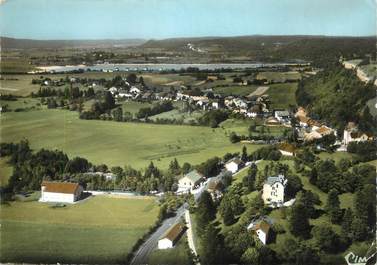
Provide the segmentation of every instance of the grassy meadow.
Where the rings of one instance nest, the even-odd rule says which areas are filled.
[[[39,111],[15,112],[4,113],[1,117],[2,142],[15,142],[25,138],[29,140],[31,147],[37,150],[41,148],[56,149],[66,152],[70,157],[81,156],[96,164],[105,163],[110,166],[120,165],[118,166],[130,165],[135,168],[144,168],[152,161],[161,168],[166,168],[173,158],[177,158],[180,163],[188,162],[194,164],[200,163],[213,156],[222,156],[228,152],[240,152],[242,144],[231,144],[229,140],[227,130],[222,128],[213,129],[208,127],[164,125],[137,123],[120,123],[112,121],[88,120],[79,120],[78,113],[62,110],[37,110]],[[249,152],[260,147],[256,145],[248,145]]]
[[[13,170],[12,166],[7,163],[8,161],[9,160],[1,156],[0,161],[0,187],[1,187],[5,186],[8,182],[9,177],[12,175]]]
[[[16,262],[26,261],[30,263],[54,263],[58,262],[67,263],[124,263],[127,255],[138,239],[144,235],[157,219],[158,211],[158,206],[154,199],[146,197],[126,198],[112,198],[104,196],[96,196],[74,205],[70,205],[63,208],[53,208],[49,205],[35,201],[31,202],[11,202],[7,205],[2,205],[0,214],[1,226],[1,238],[0,261],[5,262],[9,261]]]

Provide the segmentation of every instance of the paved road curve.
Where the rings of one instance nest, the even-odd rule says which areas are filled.
[[[188,207],[187,203],[183,204],[177,211],[175,216],[164,220],[159,228],[152,234],[150,236],[139,248],[131,261],[130,265],[142,265],[148,263],[148,258],[151,253],[158,245],[158,241],[169,228],[174,224],[178,222],[182,216],[184,216],[186,208]],[[202,192],[207,188],[208,182],[212,179],[221,180],[226,172],[224,169],[218,176],[211,178],[207,179],[207,181],[199,188],[193,192],[192,192],[196,201],[198,200]],[[241,172],[243,170],[247,170],[248,166],[236,173],[236,174]],[[259,161],[254,162],[258,163]]]
[[[178,222],[180,218],[184,215],[185,211],[185,208],[188,206],[185,204],[179,208],[178,209],[175,216],[173,217],[168,218],[163,221],[161,226],[141,245],[135,254],[130,264],[132,265],[136,265],[147,264],[148,262],[148,258],[153,250],[157,247],[158,243],[158,241],[169,228],[174,224]]]

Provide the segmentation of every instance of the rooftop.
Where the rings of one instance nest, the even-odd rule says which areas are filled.
[[[177,240],[180,235],[184,232],[185,228],[186,227],[179,223],[177,223],[171,227],[160,239],[162,239],[166,238],[174,242],[175,241]]]
[[[193,170],[191,171],[185,175],[183,176],[189,178],[191,181],[195,183],[196,182],[203,178],[203,175],[196,170]]]
[[[43,187],[45,187],[44,191],[47,192],[61,193],[70,194],[74,194],[78,187],[79,187],[79,183],[59,182],[43,181],[41,185]]]

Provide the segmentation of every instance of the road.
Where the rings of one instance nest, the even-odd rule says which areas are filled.
[[[186,202],[185,204],[180,207],[177,211],[175,216],[164,220],[159,228],[152,234],[150,236],[139,248],[131,261],[130,265],[140,265],[148,263],[148,258],[151,253],[158,245],[158,241],[171,226],[179,221],[182,216],[184,216],[186,210],[188,206]],[[220,174],[214,177],[207,179],[201,187],[192,192],[197,202],[201,194],[207,187],[209,181],[214,180],[221,180],[226,173],[224,169]],[[237,172],[236,174],[240,173],[242,170],[246,170],[248,167],[247,165],[246,167]],[[192,237],[192,243],[194,242]],[[259,161],[254,162],[258,163]]]
[[[184,215],[187,204],[183,204],[176,212],[176,216],[168,218],[163,221],[161,226],[152,234],[150,236],[139,248],[132,259],[130,264],[132,265],[136,265],[147,264],[148,262],[148,258],[153,250],[157,247],[158,243],[158,241],[169,228],[174,224],[178,222],[179,222],[180,218]]]

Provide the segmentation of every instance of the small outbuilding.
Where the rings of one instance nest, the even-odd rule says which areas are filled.
[[[159,239],[158,244],[158,249],[164,249],[173,248],[179,240],[185,231],[185,226],[179,223],[178,223],[174,225]]]
[[[270,228],[270,224],[264,220],[257,220],[259,221],[251,222],[247,228],[247,230],[249,230],[253,232],[264,245],[265,245],[268,243]]]
[[[43,181],[41,185],[41,195],[40,202],[54,202],[69,203],[73,203],[79,199],[84,189],[78,183],[62,182]]]
[[[244,163],[241,159],[237,158],[233,158],[225,164],[225,168],[233,174],[240,170],[244,165]]]

